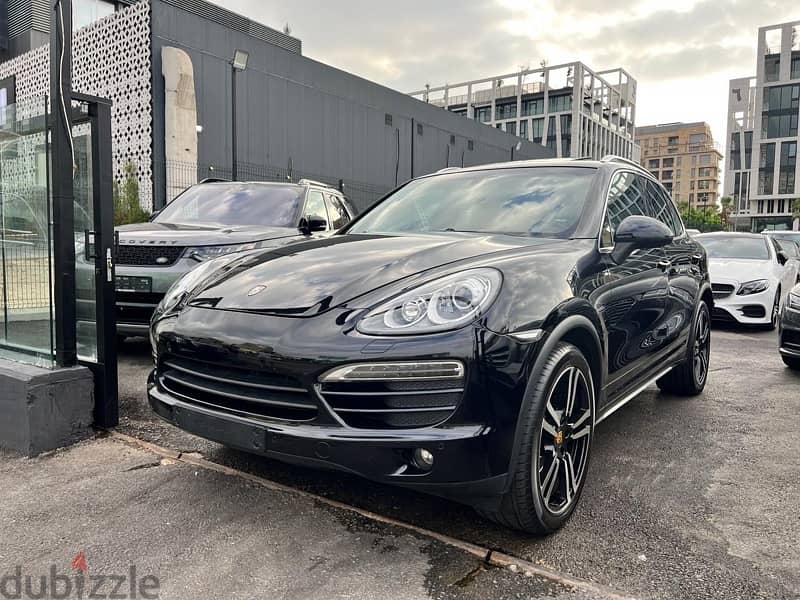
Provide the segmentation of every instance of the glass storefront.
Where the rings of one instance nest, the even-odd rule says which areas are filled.
[[[53,255],[49,182],[49,151],[46,131],[47,105],[44,97],[39,97],[0,108],[0,357],[47,367],[54,366]]]

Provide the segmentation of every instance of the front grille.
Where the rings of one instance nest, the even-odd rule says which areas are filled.
[[[716,283],[712,283],[712,292],[714,299],[718,299],[725,298],[733,294],[735,290],[735,286],[728,284]]]
[[[327,382],[322,384],[320,393],[333,411],[349,426],[364,429],[399,429],[428,427],[442,422],[453,414],[463,394],[464,379],[447,379],[449,380]]]
[[[746,305],[739,309],[743,316],[749,318],[764,318],[766,315],[766,310],[764,306],[760,305]]]
[[[169,266],[175,263],[180,257],[184,251],[183,247],[159,245],[137,245],[119,244],[116,249],[116,261],[118,265],[141,266]]]
[[[260,371],[225,366],[175,355],[166,355],[160,360],[158,372],[159,383],[165,390],[178,396],[185,401],[217,410],[251,418],[264,418],[294,421],[310,421],[318,415],[318,404],[298,380],[288,376]]]

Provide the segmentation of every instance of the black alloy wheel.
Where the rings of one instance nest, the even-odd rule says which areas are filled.
[[[695,327],[693,368],[695,381],[700,386],[704,386],[707,377],[710,357],[711,340],[710,331],[710,318],[707,310],[703,311],[701,310],[698,314]]]
[[[591,369],[583,353],[573,344],[559,342],[553,349],[540,372],[534,374],[529,382],[517,427],[518,450],[509,468],[510,486],[495,510],[477,509],[480,514],[507,527],[540,535],[548,534],[560,528],[571,515],[577,504],[586,480],[594,428],[595,408],[595,391]]]
[[[704,389],[708,379],[710,359],[711,343],[710,314],[708,306],[705,302],[701,302],[697,309],[687,350],[687,356],[683,361],[674,367],[666,374],[657,380],[657,384],[660,390],[667,393],[683,396],[695,396],[700,394]]]

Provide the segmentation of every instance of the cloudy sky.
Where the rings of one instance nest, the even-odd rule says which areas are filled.
[[[399,2],[355,0],[215,0],[220,4],[277,29],[288,23],[293,34],[302,40],[305,55],[402,91],[421,89],[428,82],[435,86],[516,71],[520,65],[538,65],[543,58],[551,65],[580,59],[596,71],[622,66],[638,80],[637,125],[679,121],[708,121],[716,138],[722,144],[725,135],[728,79],[754,75],[757,27],[800,19],[800,5],[790,0],[560,0],[406,0]]]

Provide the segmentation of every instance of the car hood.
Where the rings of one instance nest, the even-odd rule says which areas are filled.
[[[195,292],[191,304],[213,308],[298,316],[310,316],[349,302],[374,290],[410,276],[467,259],[527,250],[533,252],[559,244],[564,241],[488,235],[441,234],[437,235],[382,236],[372,235],[343,235],[261,251],[253,251],[239,259],[224,276],[211,277],[199,293]],[[470,268],[462,263],[457,268]]]
[[[744,282],[758,279],[771,278],[773,275],[770,260],[742,260],[722,258],[711,258],[709,261],[709,273],[712,281],[727,281]]]
[[[121,244],[127,244],[146,245],[151,244],[185,246],[208,246],[234,244],[273,239],[295,238],[300,239],[304,238],[296,228],[270,227],[258,225],[246,226],[229,226],[210,224],[182,224],[150,222],[145,223],[126,225],[117,227]]]

